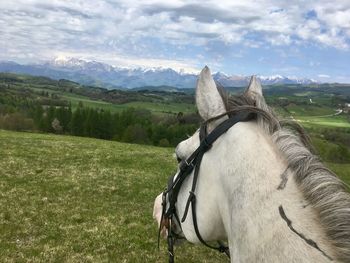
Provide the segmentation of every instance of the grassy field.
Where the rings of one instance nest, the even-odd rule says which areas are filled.
[[[64,94],[59,95],[64,99],[71,102],[74,110],[81,101],[84,106],[95,108],[100,108],[106,110],[108,110],[113,113],[122,111],[129,107],[145,109],[149,110],[155,114],[170,113],[176,113],[181,112],[186,113],[195,111],[194,105],[183,103],[177,103],[173,102],[171,103],[149,102],[145,102],[139,101],[120,104],[111,103],[99,100],[93,100],[86,97],[68,93],[64,93]]]
[[[156,249],[157,229],[152,217],[153,202],[155,197],[165,185],[167,178],[175,169],[176,161],[171,157],[174,149],[135,145],[78,137],[12,132],[0,130],[0,207],[0,262],[167,262],[166,251],[164,240],[160,252]],[[228,262],[225,257],[202,246],[187,244],[176,248],[177,262]],[[350,179],[350,163],[341,165],[329,163],[330,167],[349,183]]]
[[[173,103],[175,102],[169,103],[161,103],[141,102],[132,102],[124,104],[124,107],[132,107],[137,108],[148,109],[154,112],[165,113],[165,112],[170,113],[176,113],[181,112],[186,113],[195,112],[196,110],[194,105],[193,104],[181,103]]]
[[[318,116],[295,116],[296,120],[306,127],[314,126],[318,126],[320,125],[326,127],[324,126],[339,128],[350,128],[350,123],[345,116],[327,116],[321,117],[323,116],[316,117]]]
[[[157,228],[152,218],[153,199],[164,188],[168,176],[175,170],[176,162],[172,157],[173,149],[125,144],[115,142],[76,137],[12,132],[0,130],[0,208],[0,262],[167,262],[165,242],[162,242],[161,250],[157,251]],[[187,244],[176,249],[177,262],[228,262],[224,256],[203,247]]]
[[[95,108],[100,108],[106,110],[108,110],[113,113],[120,112],[124,110],[129,107],[140,108],[149,110],[155,114],[172,113],[185,112],[183,113],[194,112],[195,110],[194,105],[183,103],[161,103],[143,102],[139,101],[120,104],[111,103],[103,101],[93,100],[86,97],[68,93],[59,95],[64,99],[71,102],[74,110],[81,101],[84,106]]]
[[[161,103],[143,102],[139,101],[120,104],[112,103],[100,100],[94,100],[84,96],[72,93],[60,91],[49,90],[47,89],[31,88],[32,90],[39,91],[44,91],[51,95],[51,94],[55,94],[64,100],[69,101],[74,109],[75,110],[79,103],[83,103],[83,105],[87,107],[98,108],[105,110],[108,110],[113,113],[120,112],[124,110],[129,107],[140,108],[149,110],[155,113],[177,113],[181,111],[184,112],[194,112],[194,106],[189,104],[181,103]]]
[[[124,109],[125,109],[125,106],[113,104],[105,101],[99,100],[93,100],[85,96],[80,95],[72,93],[61,91],[47,89],[43,88],[33,87],[28,87],[32,90],[38,92],[47,92],[50,96],[54,94],[67,101],[71,103],[73,110],[77,108],[79,103],[83,103],[86,107],[98,108],[111,111],[112,112],[119,112]]]
[[[319,107],[321,106],[306,105],[300,106],[302,105],[291,105],[286,107],[293,116],[313,116],[330,115],[335,113],[334,109],[326,106]]]

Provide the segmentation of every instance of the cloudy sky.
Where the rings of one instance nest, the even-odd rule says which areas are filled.
[[[197,70],[207,64],[215,71],[220,71],[230,74],[243,74],[280,75],[307,77],[325,81],[350,82],[350,0],[327,0],[309,1],[305,0],[219,1],[157,1],[72,0],[16,0],[10,1],[2,0],[0,4],[0,60],[10,60],[22,63],[30,63],[60,57],[76,57],[95,60],[118,66],[136,67],[141,66],[158,66],[189,70]]]

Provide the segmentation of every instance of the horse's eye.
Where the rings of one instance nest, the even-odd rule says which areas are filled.
[[[183,160],[181,158],[177,157],[176,158],[178,163],[179,163]]]

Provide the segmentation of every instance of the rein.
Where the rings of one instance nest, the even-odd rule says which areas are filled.
[[[177,235],[172,229],[173,219],[181,228],[181,224],[185,221],[191,204],[193,224],[195,232],[199,241],[206,246],[225,254],[230,258],[229,248],[218,240],[218,246],[209,245],[202,237],[199,231],[196,213],[196,198],[195,191],[201,163],[203,157],[206,152],[210,150],[214,142],[223,134],[233,126],[239,122],[244,121],[248,121],[254,118],[256,115],[251,112],[240,112],[232,116],[231,116],[216,127],[211,133],[207,135],[206,126],[202,125],[200,129],[200,145],[187,159],[182,161],[179,165],[179,172],[177,176],[171,176],[168,181],[168,185],[166,189],[163,193],[162,204],[162,211],[161,222],[164,220],[168,220],[169,222],[167,238],[169,258],[169,263],[174,263],[174,250],[173,248]],[[176,209],[177,198],[182,185],[185,179],[191,174],[194,169],[194,173],[191,190],[189,192],[189,196],[186,204],[184,213],[180,222]],[[158,246],[159,244],[162,223],[160,225],[158,236]]]

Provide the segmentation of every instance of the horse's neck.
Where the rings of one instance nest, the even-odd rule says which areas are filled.
[[[230,174],[223,179],[223,187],[233,186],[228,196],[225,219],[223,219],[230,245],[232,262],[282,262],[284,258],[290,262],[329,262],[329,258],[333,254],[315,211],[305,200],[293,177],[293,172],[287,169],[287,165],[280,156],[278,151],[269,139],[253,124],[242,124],[254,126],[245,129],[244,136],[240,136],[239,143],[235,145],[235,150],[226,153],[226,158],[231,158],[231,167],[227,170]],[[232,138],[236,143],[238,138]],[[236,131],[235,136],[240,135]]]

